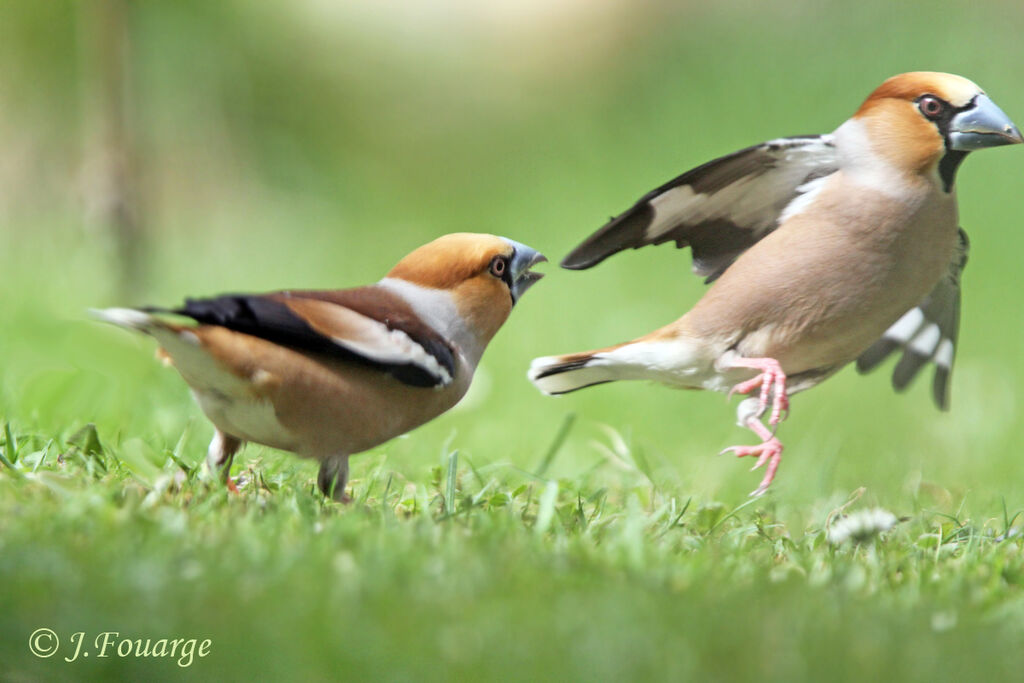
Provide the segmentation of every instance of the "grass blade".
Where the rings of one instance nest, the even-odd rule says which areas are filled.
[[[554,460],[555,457],[563,445],[576,419],[576,413],[568,413],[564,419],[555,437],[535,471],[534,475],[538,477],[543,477]]]
[[[16,463],[19,455],[18,450],[17,443],[12,434],[10,426],[10,422],[5,422],[4,430],[5,438],[5,454],[13,469],[13,464]]]
[[[458,449],[449,454],[448,462],[445,493],[445,511],[448,516],[455,514],[455,497],[456,479],[458,460]]]
[[[555,507],[559,490],[559,485],[557,481],[551,480],[546,485],[544,490],[541,495],[539,502],[537,518],[534,527],[534,532],[538,535],[543,535],[549,528],[555,512]]]
[[[17,469],[15,467],[11,459],[9,459],[7,454],[11,449],[12,440],[9,423],[5,423],[5,431],[6,441],[3,449],[0,449],[0,463],[10,470],[15,477],[21,477],[22,473]]]

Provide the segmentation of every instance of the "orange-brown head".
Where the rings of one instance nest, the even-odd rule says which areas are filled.
[[[967,152],[988,147],[1024,142],[1019,131],[1009,119],[975,83],[957,75],[934,72],[909,72],[889,78],[866,99],[852,119],[864,124],[874,152],[896,167],[910,172],[929,173],[937,168],[947,188],[951,186],[956,167]]]
[[[516,302],[543,275],[529,270],[533,266],[547,260],[542,254],[527,246],[509,239],[486,234],[454,233],[439,238],[413,251],[405,257],[388,273],[387,277],[402,280],[424,288],[449,292],[461,315],[482,337],[489,339],[504,322]]]

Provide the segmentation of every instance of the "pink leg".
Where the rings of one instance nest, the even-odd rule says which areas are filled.
[[[753,456],[759,456],[751,471],[755,470],[767,463],[765,475],[757,489],[749,495],[754,496],[759,496],[765,493],[772,482],[781,461],[783,446],[770,430],[763,425],[758,418],[751,416],[746,421],[746,426],[757,434],[762,440],[761,444],[754,446],[735,446],[724,449],[721,453],[732,452],[738,457]]]
[[[769,392],[774,386],[773,406],[769,421],[769,425],[776,426],[782,419],[783,410],[788,414],[789,406],[786,385],[786,376],[777,360],[770,358],[734,358],[727,367],[741,367],[761,370],[761,374],[750,380],[738,384],[731,389],[729,396],[734,393],[747,394],[760,386],[760,401],[757,416],[762,415],[767,408]],[[751,426],[754,431],[759,431]]]
[[[215,434],[210,444],[207,456],[207,465],[211,471],[217,473],[230,492],[240,494],[236,484],[229,475],[230,468],[234,457],[243,444],[241,440],[215,429]]]

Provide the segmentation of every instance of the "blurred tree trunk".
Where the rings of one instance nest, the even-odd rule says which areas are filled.
[[[130,303],[134,302],[145,283],[143,263],[145,235],[140,198],[139,166],[132,104],[130,75],[131,59],[131,4],[129,0],[89,0],[80,4],[81,43],[85,53],[83,57],[87,140],[84,171],[86,210],[115,252],[118,294]]]

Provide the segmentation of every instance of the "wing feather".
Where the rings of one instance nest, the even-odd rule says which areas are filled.
[[[787,207],[815,186],[812,182],[836,172],[838,164],[831,135],[784,138],[763,143],[706,163],[681,175],[647,194],[629,209],[613,219],[573,250],[562,262],[562,267],[586,270],[621,250],[674,241],[679,248],[689,246],[692,250],[694,271],[711,281],[722,273],[737,256],[777,227]]]
[[[893,371],[892,384],[897,391],[904,391],[927,364],[934,363],[935,369],[932,384],[933,400],[941,410],[949,410],[950,380],[958,335],[960,308],[960,279],[968,258],[969,242],[966,233],[960,229],[958,248],[946,274],[920,304],[906,313],[886,331],[885,335],[858,357],[856,365],[860,373],[870,372],[894,352],[901,350],[902,354]]]
[[[370,309],[381,313],[379,317],[342,304],[339,299],[372,300],[374,295],[360,297],[360,290],[346,290],[338,293],[316,292],[284,292],[262,295],[229,294],[207,299],[188,299],[183,307],[168,312],[189,317],[204,325],[217,325],[295,349],[376,368],[407,384],[424,387],[445,386],[451,382],[455,371],[454,352],[441,336],[423,323],[415,324],[401,307],[389,317],[378,301]]]

